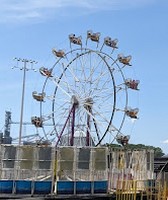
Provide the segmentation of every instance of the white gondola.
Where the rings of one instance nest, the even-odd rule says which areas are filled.
[[[127,108],[125,111],[126,115],[132,118],[137,119],[138,118],[137,115],[139,111],[139,109],[137,108],[131,109],[133,108]]]
[[[62,58],[65,56],[65,52],[62,50],[60,50],[52,49],[52,53],[57,57]]]
[[[50,70],[47,68],[43,67],[42,66],[39,70],[42,75],[45,76],[49,77],[53,77],[52,74],[51,68]]]
[[[127,79],[126,78],[125,83],[127,87],[135,90],[139,90],[138,87],[138,86],[140,82],[139,80],[133,80],[135,79],[131,80],[133,79]]]
[[[81,45],[82,47],[82,37],[81,36],[77,37],[76,38],[75,34],[70,34],[69,37],[70,43],[77,44],[77,45]]]
[[[42,93],[38,93],[35,91],[33,91],[32,94],[33,98],[38,101],[44,101],[45,93],[44,92]]]
[[[115,48],[119,48],[117,47],[118,39],[116,39],[112,40],[111,37],[107,36],[109,37],[105,37],[104,40],[104,44],[110,47]]]
[[[119,54],[118,57],[119,62],[125,65],[127,65],[131,66],[131,64],[129,63],[132,57],[131,55],[127,56],[123,56],[123,54]]]

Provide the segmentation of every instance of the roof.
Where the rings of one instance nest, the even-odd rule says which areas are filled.
[[[168,172],[168,157],[167,156],[163,156],[159,158],[155,158],[154,161],[154,171],[157,172],[161,171],[162,170],[164,172]]]
[[[168,160],[168,154],[164,155],[160,158],[167,158]]]

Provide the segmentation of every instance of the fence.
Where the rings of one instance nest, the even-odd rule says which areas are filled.
[[[107,193],[108,176],[107,159],[107,148],[87,148],[65,147],[60,148],[56,149],[50,146],[22,146],[4,145],[0,145],[0,193],[29,194],[46,194],[50,193],[63,194],[76,194],[87,193],[91,194],[96,193]]]
[[[61,147],[57,152],[57,161],[58,159],[56,174],[56,182],[55,193],[60,194],[84,194],[107,193],[108,176],[107,159],[107,149],[105,148],[83,148],[65,147]]]
[[[109,149],[108,154],[109,176],[108,178],[109,182],[109,186],[108,190],[110,191],[114,191],[117,187],[118,181],[122,180],[144,180],[153,179],[154,177],[153,167],[154,163],[153,155],[153,151],[145,150],[135,150],[131,151],[131,150],[120,149],[116,149],[112,148],[114,149]]]
[[[31,194],[37,194],[50,193],[52,192],[53,176],[53,171],[52,158],[55,153],[54,149],[51,147],[20,146],[6,145],[1,145],[0,148],[1,155],[0,156],[0,193],[17,193],[24,194],[22,193]]]
[[[153,183],[146,180],[153,180],[153,151],[142,150],[132,151],[121,149],[109,149],[105,147],[61,147],[57,148],[49,146],[28,146],[0,145],[0,193],[27,194],[54,194],[58,195],[65,194],[63,195],[69,194],[73,195],[80,194],[88,194],[92,195],[101,193],[106,194],[116,194],[116,198],[119,200],[121,199],[130,200],[134,199],[138,193],[142,196],[145,194],[149,200],[151,197],[163,199],[167,198],[167,188],[166,184],[162,185],[157,182]]]
[[[144,180],[146,181],[138,180],[127,180],[125,181],[118,181],[116,191],[116,200],[134,200],[138,199],[155,200],[167,200],[168,198],[168,186],[165,181],[164,185],[161,184],[161,182],[157,182],[156,180]]]

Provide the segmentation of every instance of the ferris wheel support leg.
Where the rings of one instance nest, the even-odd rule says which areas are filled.
[[[89,146],[90,142],[90,135],[89,131],[90,127],[90,115],[87,115],[87,127],[86,140],[86,146]],[[90,111],[91,111],[90,107],[89,110]]]
[[[72,106],[72,107],[67,118],[65,123],[59,136],[55,146],[57,147],[59,142],[60,142],[60,140],[63,134],[65,128],[67,124],[71,114],[74,108],[74,106]]]
[[[74,133],[75,119],[75,107],[76,107],[74,103],[72,110],[72,120],[71,118],[72,122],[71,130],[72,130],[70,141],[70,146],[73,146],[74,144]]]

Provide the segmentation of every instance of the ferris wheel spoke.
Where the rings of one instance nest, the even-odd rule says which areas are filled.
[[[60,84],[60,88],[61,86],[64,90],[65,91],[71,96],[72,95],[76,92],[75,91],[71,85],[69,84],[67,80],[68,78],[66,75],[66,73],[64,77],[65,80],[60,81],[59,86]]]
[[[55,122],[57,126],[58,124],[56,123],[60,123],[62,120],[63,119],[66,117],[68,108],[67,109],[63,108],[63,107],[62,105],[59,109],[57,106],[57,110],[56,115],[54,119],[55,119],[55,118],[60,120],[56,120]],[[63,109],[61,109],[62,106]],[[58,118],[60,117],[60,119]]]
[[[80,61],[81,59],[81,57],[87,53],[89,52],[84,52],[86,53],[77,54],[77,56],[70,61],[66,68],[67,69],[68,69],[76,81],[77,82],[81,81],[80,80],[80,78],[77,78],[77,77],[74,72],[73,69],[75,69],[75,68],[73,68],[71,67],[71,70],[69,66],[73,66],[72,65],[72,64],[75,60],[77,63],[78,57]],[[77,70],[79,70],[79,66],[76,64],[76,71]],[[84,74],[85,74],[85,73],[83,70]],[[81,63],[82,65],[82,62]]]
[[[104,98],[104,94],[105,94],[111,97],[113,94],[114,96],[114,92],[111,91],[111,88],[107,88],[103,90],[95,88],[92,90],[94,90],[93,97],[93,99],[96,99],[97,101],[98,97],[99,99],[102,94]]]
[[[90,82],[88,83],[93,84],[94,83],[93,78],[93,76],[95,72],[98,67],[99,63],[98,65],[95,65],[97,66],[90,69],[90,73],[87,79],[86,78],[86,82]],[[94,66],[94,65],[93,64],[93,66]]]
[[[79,80],[77,81],[73,79],[71,79],[72,81],[71,80],[71,85],[67,83],[69,82],[66,80],[65,79],[64,83],[65,81],[64,86],[65,84],[70,92],[71,90],[71,94],[77,94],[78,92],[76,91],[80,91],[80,88],[84,90],[85,88],[85,87],[82,82],[82,80]],[[67,80],[68,79],[68,77],[65,72],[65,76]],[[76,73],[74,72],[73,72],[74,74]],[[65,91],[67,90],[65,89],[64,89]],[[61,85],[61,82],[60,83]]]
[[[105,118],[104,115],[103,115],[99,112],[98,112],[94,109],[93,109],[96,115],[100,116],[105,122],[109,123],[108,119]],[[109,125],[116,131],[119,131],[119,129],[118,129],[112,124]]]
[[[107,101],[111,99],[111,97],[112,94],[110,93],[105,93],[103,94],[102,94],[101,98],[105,104],[105,102],[109,102]]]
[[[100,112],[95,111],[95,109],[94,110],[97,115],[99,115],[105,121],[108,123],[108,120]],[[120,133],[120,130],[112,124],[110,124],[110,126],[112,129],[111,129],[112,131],[117,131],[118,133]],[[110,129],[109,130],[110,130]]]
[[[103,77],[105,77],[108,73],[108,71],[102,71],[99,76],[100,77],[98,77],[94,80],[92,81],[94,82],[92,82],[95,88],[99,88],[99,84],[101,83]]]
[[[86,113],[93,119],[94,119],[94,122],[98,125],[102,126],[103,128],[104,125],[101,121],[97,119],[94,115],[87,110],[88,109],[83,108]]]
[[[64,114],[66,109],[67,111],[70,104],[70,101],[66,102],[68,101],[64,101],[62,102],[60,104],[60,102],[56,104],[55,105],[56,110],[55,111],[54,113],[58,114],[61,110],[62,114],[63,112]]]
[[[106,85],[106,83],[100,87],[93,87],[94,91],[93,89],[92,92],[93,96],[95,94],[96,95],[100,95],[98,96],[102,95],[109,94],[109,90],[111,95],[115,93],[111,90],[111,88],[108,83]]]
[[[96,100],[100,98],[104,98],[104,97],[108,96],[112,98],[113,94],[114,96],[114,91],[111,90],[111,87],[105,85],[104,88],[102,85],[102,88],[97,88],[93,87],[92,93],[91,93],[93,97],[94,101],[96,98]]]
[[[91,61],[91,57],[90,60],[90,64],[89,62],[90,68],[90,74],[87,79],[86,81],[91,81],[89,82],[93,84],[93,76],[96,70],[97,69],[98,69],[100,65],[103,61],[101,59],[97,64],[97,60],[95,58],[95,61],[92,65]],[[98,56],[99,55],[95,56],[98,57]],[[93,64],[93,68],[92,66]]]
[[[110,119],[109,121],[106,115],[106,117],[102,114],[103,110],[102,112],[98,111],[93,107],[94,115],[98,116],[98,117],[106,123],[109,124],[110,123]],[[109,112],[108,108],[107,111],[108,112]]]
[[[64,90],[70,92],[68,93],[73,93],[73,90],[72,92],[71,87],[68,83],[68,78],[66,72],[65,74],[64,71],[65,71],[64,63],[63,65],[62,63],[63,71],[61,74],[61,78],[63,75],[63,73],[64,73],[64,79],[63,81],[60,77],[58,81],[58,84],[62,85],[62,89],[63,88],[65,87],[66,89]],[[76,77],[75,76],[71,74],[73,78],[74,77]],[[77,79],[77,78],[74,79],[78,80]],[[69,68],[68,69],[70,72]]]
[[[80,82],[78,81],[80,80],[71,69],[69,66],[69,63],[68,65],[65,69],[63,64],[63,73],[65,70],[69,71],[72,76],[76,82]]]
[[[85,57],[82,57],[82,59],[80,55],[79,60],[81,67],[81,75],[84,76],[84,80],[88,79],[86,78],[86,76],[87,78],[85,69],[87,61]]]
[[[60,86],[58,83],[58,82],[51,78],[52,82],[54,82],[54,85],[55,83],[57,87],[65,94],[70,98],[71,98],[71,95],[68,93],[61,87]]]

